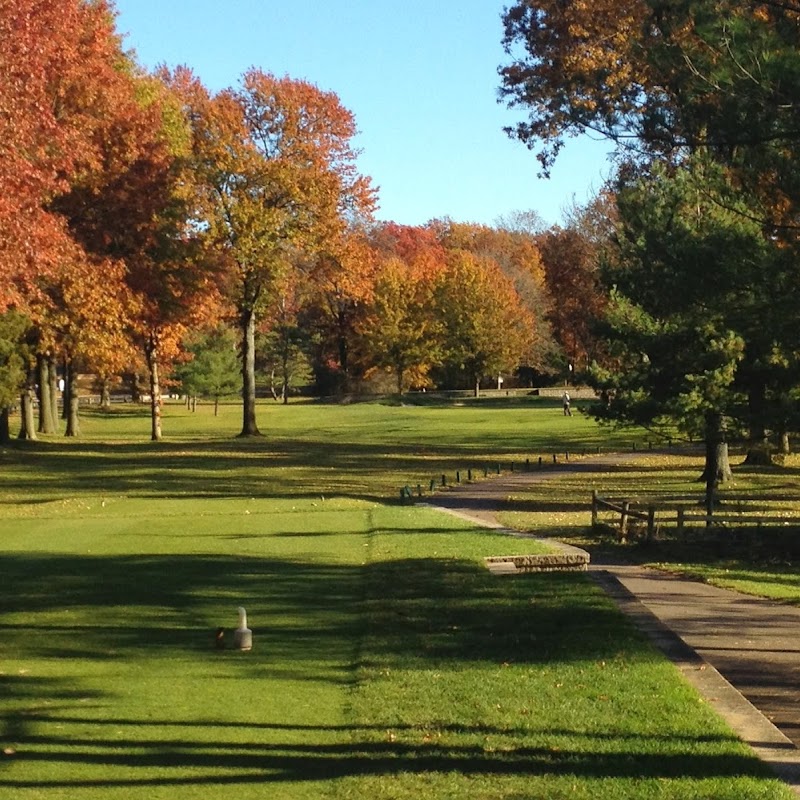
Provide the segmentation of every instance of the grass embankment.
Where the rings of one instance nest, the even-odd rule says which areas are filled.
[[[233,408],[220,417],[169,408],[164,422],[169,442],[150,444],[143,412],[86,417],[82,442],[55,439],[1,452],[0,509],[4,589],[0,607],[2,710],[0,784],[14,800],[249,798],[482,798],[777,798],[789,796],[582,574],[493,578],[480,564],[482,556],[519,552],[527,543],[470,527],[434,510],[385,504],[400,483],[508,455],[596,445],[604,436],[580,417],[565,422],[555,406],[513,404],[462,408],[298,405],[264,408],[261,425],[270,435],[259,441],[231,440],[239,425]],[[255,646],[250,654],[213,648],[214,630],[225,625],[230,639],[240,604],[247,608]]]

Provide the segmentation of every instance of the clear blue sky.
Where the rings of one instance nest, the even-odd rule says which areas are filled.
[[[212,91],[236,85],[243,72],[253,65],[273,74],[305,79],[339,96],[344,106],[354,113],[360,131],[356,144],[363,151],[358,166],[379,188],[379,218],[413,226],[444,215],[458,221],[491,224],[502,214],[535,209],[547,223],[558,223],[563,207],[574,199],[582,203],[609,172],[605,144],[581,139],[567,145],[549,181],[537,179],[538,161],[521,143],[510,140],[501,128],[521,117],[497,104],[498,65],[504,62],[500,15],[507,0],[223,0],[116,0],[118,29],[145,67],[188,65]]]

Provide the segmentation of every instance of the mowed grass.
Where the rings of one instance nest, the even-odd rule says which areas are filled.
[[[4,588],[1,599],[0,798],[97,798],[451,798],[778,798],[790,796],[583,575],[542,575],[498,580],[483,569],[482,557],[523,551],[537,544],[477,529],[434,510],[396,504],[397,486],[443,472],[513,457],[615,444],[584,418],[565,420],[553,404],[513,402],[422,407],[289,405],[260,408],[263,440],[237,440],[238,410],[227,407],[219,418],[170,406],[165,415],[165,443],[147,442],[147,417],[140,409],[84,417],[82,441],[53,438],[0,453],[0,534]],[[246,607],[255,645],[250,653],[214,648],[214,631],[223,625],[230,644],[238,606]]]

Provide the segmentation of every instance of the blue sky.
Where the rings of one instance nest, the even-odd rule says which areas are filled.
[[[162,63],[189,66],[212,91],[235,85],[243,72],[253,65],[273,74],[305,79],[335,94],[355,116],[360,132],[355,144],[363,151],[358,166],[379,188],[379,218],[414,226],[444,215],[457,221],[493,224],[500,215],[534,209],[550,224],[558,222],[565,204],[584,201],[609,173],[606,144],[578,138],[566,146],[550,180],[537,179],[538,162],[525,146],[508,138],[501,128],[522,116],[497,104],[498,65],[505,62],[500,16],[505,0],[207,0],[116,0],[118,30],[125,35],[125,46],[135,50],[141,63],[150,68]]]

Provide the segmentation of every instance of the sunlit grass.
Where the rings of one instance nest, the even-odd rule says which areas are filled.
[[[221,415],[167,407],[164,443],[149,443],[146,412],[130,407],[125,413],[85,415],[81,441],[51,437],[0,452],[0,535],[5,590],[0,597],[0,713],[0,795],[19,800],[188,800],[196,798],[480,798],[778,798],[790,796],[585,576],[580,574],[495,578],[482,565],[483,556],[528,552],[536,543],[478,529],[433,510],[396,503],[398,486],[450,468],[613,443],[586,418],[564,419],[554,405],[510,403],[458,407],[296,404],[263,408],[261,440],[238,440],[238,409],[226,408]],[[247,654],[229,648],[239,606],[246,607],[255,647]],[[559,480],[551,484],[549,513],[578,517],[577,495],[566,509],[557,509]],[[215,631],[225,627],[225,650],[214,647]]]

